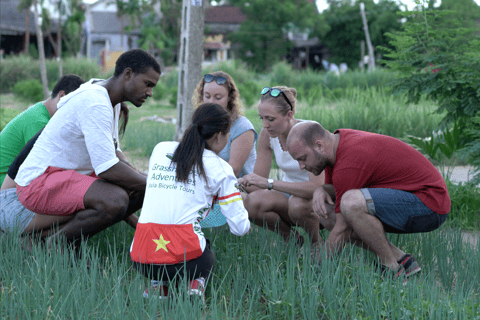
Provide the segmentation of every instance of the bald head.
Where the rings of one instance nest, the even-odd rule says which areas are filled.
[[[287,139],[287,148],[289,149],[300,142],[312,148],[315,144],[315,141],[323,139],[327,131],[317,122],[313,121],[305,121],[299,123],[292,127]]]

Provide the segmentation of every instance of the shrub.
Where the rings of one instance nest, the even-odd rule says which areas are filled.
[[[167,85],[160,79],[155,87],[153,88],[152,97],[154,100],[159,101],[166,99],[170,94],[170,91]]]
[[[32,79],[36,79],[40,80],[40,69],[38,61],[37,61],[26,55],[20,55],[18,56],[10,56],[2,60],[0,64],[0,90],[3,92],[11,92],[11,91],[16,83],[22,80]]]
[[[70,58],[63,59],[62,62],[63,75],[68,74],[75,74],[81,77],[86,81],[90,80],[92,78],[108,78],[106,74],[103,73],[101,67],[94,61],[90,59],[84,58],[78,58],[68,57]],[[50,87],[53,87],[59,78],[59,63],[56,59],[51,59],[46,62],[48,82]]]
[[[30,56],[22,55],[18,56],[10,56],[2,60],[0,67],[0,90],[3,92],[10,92],[16,83],[22,80],[35,79],[41,81],[39,61],[31,58]],[[75,74],[81,77],[86,81],[92,78],[107,78],[110,73],[103,74],[100,66],[99,66],[92,60],[85,58],[67,58],[62,61],[63,65],[63,74]],[[59,79],[59,61],[52,59],[46,60],[47,78],[49,86],[51,89]]]
[[[471,122],[480,112],[480,85],[478,81],[480,74],[480,59],[478,55],[480,48],[476,28],[459,28],[462,24],[458,15],[451,11],[437,10],[428,10],[425,6],[428,0],[420,0],[421,12],[398,12],[407,19],[401,31],[395,34],[389,34],[394,49],[382,48],[387,52],[386,57],[391,59],[384,62],[391,68],[401,73],[401,77],[397,80],[393,88],[395,93],[405,93],[409,103],[416,103],[423,97],[438,102],[438,112],[447,111],[443,122],[451,123],[457,120],[461,126],[461,132],[471,130],[468,139],[463,138],[460,146],[474,164],[480,166],[479,162],[475,161],[480,153],[480,137],[475,134],[475,122]]]
[[[43,89],[41,82],[36,79],[30,79],[28,80],[22,80],[16,83],[13,89],[14,94],[17,96],[25,99],[32,102],[40,101],[44,100]]]

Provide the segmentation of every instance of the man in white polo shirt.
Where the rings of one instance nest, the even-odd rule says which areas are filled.
[[[58,105],[58,110],[39,137],[28,156],[20,167],[16,178],[18,199],[27,209],[42,215],[71,216],[71,219],[61,225],[57,234],[65,235],[67,242],[90,237],[125,218],[134,227],[138,219],[134,214],[142,205],[146,184],[146,176],[140,173],[127,162],[122,153],[117,151],[112,133],[118,126],[118,117],[115,117],[114,109],[116,105],[124,101],[129,101],[139,108],[150,96],[160,76],[160,67],[154,58],[144,50],[136,49],[124,53],[117,59],[114,76],[106,80],[91,79],[77,90],[65,96]]]

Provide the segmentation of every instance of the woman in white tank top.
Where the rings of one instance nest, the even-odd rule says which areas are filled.
[[[245,176],[238,181],[249,193],[248,197],[244,195],[244,204],[249,214],[249,219],[257,225],[262,226],[266,225],[269,230],[279,233],[286,241],[293,235],[299,245],[303,245],[303,238],[296,232],[292,233],[292,226],[298,226],[304,228],[314,245],[319,245],[321,241],[319,234],[320,225],[318,215],[313,212],[312,203],[312,198],[314,190],[324,183],[324,173],[317,176],[300,169],[298,162],[291,157],[286,148],[287,137],[292,127],[301,120],[294,118],[297,91],[293,88],[281,87],[264,87],[261,92],[262,96],[258,108],[258,112],[263,124],[259,137],[257,151],[257,158],[254,169],[254,173]],[[282,180],[268,179],[274,154],[278,166],[284,173]]]

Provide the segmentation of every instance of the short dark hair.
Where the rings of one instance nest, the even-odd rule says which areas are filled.
[[[60,91],[64,91],[66,95],[67,94],[78,89],[80,85],[81,85],[86,82],[83,79],[77,75],[73,74],[69,74],[62,76],[55,85],[51,94],[51,98],[56,98]]]
[[[156,72],[161,73],[160,66],[156,60],[152,55],[145,51],[141,49],[133,49],[122,53],[116,62],[115,68],[114,77],[118,77],[123,73],[126,68],[131,68],[134,73],[143,73],[147,72],[149,68],[153,68]]]

